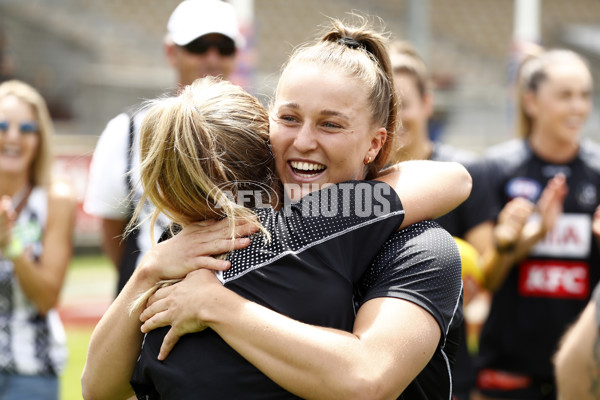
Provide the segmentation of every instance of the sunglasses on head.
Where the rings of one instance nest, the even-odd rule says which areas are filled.
[[[234,54],[236,50],[234,41],[228,37],[222,36],[217,37],[202,37],[198,38],[184,46],[181,47],[185,48],[188,52],[195,54],[204,54],[212,47],[216,48],[221,56],[230,56]]]
[[[23,122],[19,124],[18,123],[19,130],[20,132],[25,134],[36,133],[39,131],[39,126],[36,122],[30,121],[32,122]],[[0,121],[0,133],[4,133],[8,132],[9,129],[12,124],[7,121]]]

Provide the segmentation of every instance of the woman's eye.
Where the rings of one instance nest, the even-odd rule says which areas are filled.
[[[285,115],[278,118],[281,120],[289,122],[297,122],[297,119],[293,116],[289,115]]]
[[[324,122],[323,125],[325,128],[334,129],[341,129],[342,127],[338,124],[331,122]]]

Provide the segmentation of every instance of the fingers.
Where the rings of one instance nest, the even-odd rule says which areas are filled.
[[[566,179],[563,174],[558,174],[550,180],[549,180],[540,197],[537,203],[537,209],[544,210],[553,205],[560,202],[562,204],[563,201],[568,192],[568,187],[566,183]]]
[[[218,255],[226,253],[235,250],[247,247],[250,243],[250,238],[239,238],[237,239],[219,239],[208,242],[203,243],[199,243],[196,248],[197,253],[203,255]]]
[[[230,223],[230,219],[223,219],[218,221],[213,220],[197,222],[189,225],[182,231],[194,236],[198,236],[195,240],[208,241],[218,239],[228,239],[232,237],[232,233]],[[255,218],[247,219],[243,218],[239,218],[234,221],[234,237],[242,237],[250,235],[257,232],[259,229]]]
[[[144,323],[153,318],[158,313],[166,311],[167,307],[162,304],[164,303],[152,295],[146,304],[146,308],[142,312],[139,317],[140,322]]]
[[[518,239],[528,219],[535,210],[535,205],[529,200],[522,198],[515,198],[506,204],[502,210],[499,216],[497,225],[494,228],[494,239],[498,248],[510,248]]]
[[[195,265],[199,268],[209,269],[215,271],[223,271],[228,270],[231,266],[230,261],[220,259],[210,256],[198,256],[195,260]]]
[[[144,321],[140,329],[142,333],[146,333],[152,330],[162,327],[170,325],[170,321],[168,317],[168,309],[167,311],[163,311],[153,315],[148,319]],[[140,319],[141,321],[141,316]]]
[[[180,337],[175,331],[172,327],[167,333],[164,338],[162,343],[158,357],[158,360],[165,360],[168,355],[178,341]]]
[[[502,210],[499,216],[498,220],[499,224],[523,224],[535,210],[535,205],[530,201],[526,199],[522,198],[515,198],[506,204]]]
[[[563,203],[568,191],[568,187],[564,175],[558,174],[550,180],[544,189],[538,201],[536,206],[541,218],[541,226],[543,231],[547,232],[551,230],[559,216],[563,211]]]

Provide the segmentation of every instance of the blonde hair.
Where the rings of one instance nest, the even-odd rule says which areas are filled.
[[[377,176],[380,171],[386,164],[394,146],[396,133],[398,128],[397,109],[397,97],[394,88],[392,71],[387,47],[388,41],[385,35],[370,28],[370,24],[365,17],[358,15],[352,15],[359,21],[356,25],[351,25],[336,19],[331,19],[331,25],[319,40],[302,46],[295,50],[283,68],[282,75],[296,63],[312,63],[329,66],[335,70],[361,80],[368,89],[368,98],[373,122],[387,129],[387,137],[384,145],[373,162],[367,165],[366,179],[371,179]]]
[[[586,59],[577,53],[573,51],[565,49],[555,49],[544,51],[540,49],[537,53],[528,55],[519,66],[517,80],[517,97],[516,101],[517,111],[517,132],[519,137],[526,138],[530,135],[532,128],[533,121],[526,111],[523,102],[524,93],[531,92],[536,93],[543,82],[548,79],[547,70],[549,66],[561,63],[574,62],[580,62],[589,69]]]
[[[257,99],[232,83],[207,76],[182,89],[179,96],[162,98],[150,101],[147,105],[149,109],[142,123],[140,137],[141,164],[140,172],[143,195],[137,206],[132,220],[137,220],[148,199],[155,207],[151,217],[151,226],[155,223],[159,214],[163,213],[174,222],[183,226],[199,220],[229,217],[232,239],[234,235],[235,219],[250,218],[268,238],[268,233],[260,223],[254,220],[254,213],[248,207],[254,207],[253,203],[241,205],[235,201],[238,192],[245,189],[256,189],[255,183],[273,189],[272,193],[264,193],[267,198],[273,193],[278,194],[278,184],[274,172],[274,162],[268,142],[269,117],[267,112]],[[143,294],[129,307],[132,312],[144,304],[153,292],[161,287],[179,280],[159,281],[156,286]]]
[[[258,100],[236,85],[207,76],[182,89],[178,96],[162,98],[150,101],[147,105],[149,109],[142,123],[140,137],[140,174],[143,194],[134,214],[134,219],[139,216],[147,199],[155,206],[151,219],[153,225],[161,212],[174,222],[181,225],[205,219],[219,219],[224,217],[245,218],[254,215],[250,209],[254,204],[239,205],[234,201],[239,191],[252,187],[258,182],[270,188],[275,188],[274,162],[268,142],[268,114]]]
[[[39,128],[39,142],[37,152],[30,169],[30,184],[33,186],[40,186],[47,185],[50,180],[52,157],[51,147],[54,130],[52,120],[46,102],[39,92],[30,85],[24,82],[17,80],[10,80],[0,84],[0,98],[4,98],[10,96],[14,96],[26,103],[31,107],[37,120]]]

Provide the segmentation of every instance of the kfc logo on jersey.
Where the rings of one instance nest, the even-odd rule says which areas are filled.
[[[519,267],[519,292],[521,296],[527,297],[544,297],[562,299],[576,299],[581,300],[586,299],[589,293],[589,267],[587,263],[582,261],[574,261],[574,262],[554,260],[531,260],[522,263]]]
[[[585,258],[589,256],[591,249],[592,239],[591,216],[587,214],[562,214],[556,221],[552,230],[548,232],[546,236],[534,246],[530,253],[532,256],[581,258]],[[537,215],[531,218],[539,219],[539,215]]]
[[[541,192],[542,188],[539,182],[530,178],[522,177],[517,177],[512,179],[507,183],[506,188],[506,193],[510,199],[511,198],[523,197],[533,202],[536,202]]]

